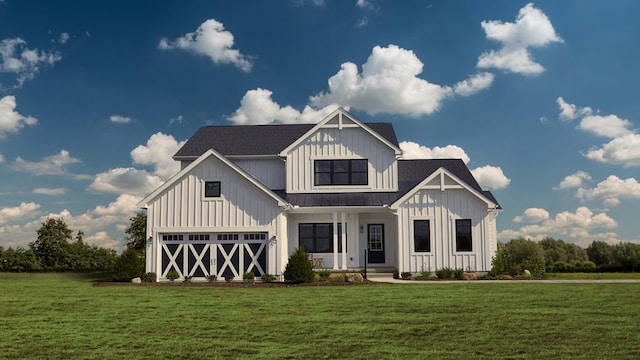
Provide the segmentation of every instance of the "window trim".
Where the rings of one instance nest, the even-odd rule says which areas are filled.
[[[410,231],[411,241],[411,255],[423,255],[427,254],[430,255],[434,254],[435,250],[434,233],[434,221],[433,217],[416,217],[411,219],[411,227]],[[417,251],[416,248],[415,235],[416,237],[415,230],[415,225],[416,221],[429,221],[429,251]]]
[[[455,246],[455,253],[463,253],[465,254],[472,253],[474,248],[473,243],[473,223],[472,219],[468,218],[454,218],[453,230]],[[458,222],[469,222],[469,250],[460,250],[458,240]]]
[[[300,241],[300,227],[303,225],[313,225],[313,233],[312,237],[314,245],[313,251],[317,249],[316,240],[317,242],[316,233],[316,225],[328,225],[330,230],[330,251],[324,252],[309,251],[305,249],[309,254],[334,254],[333,234],[334,234],[332,222],[320,222],[316,223],[306,222],[298,222],[298,246],[301,246]],[[340,231],[343,223],[339,222],[337,224],[338,229],[337,233],[338,241],[338,254],[342,253],[342,248],[341,233]],[[346,247],[345,252],[349,251],[348,250],[348,235],[346,223],[345,224],[345,237]]]
[[[221,185],[221,181],[204,181],[203,184],[203,198],[206,199],[215,200],[220,199],[222,198]],[[213,196],[207,196],[207,184],[210,184],[208,183],[216,184],[217,182],[218,186],[218,191],[217,195]]]
[[[369,164],[368,159],[362,158],[333,158],[329,159],[325,158],[313,159],[313,181],[314,187],[326,187],[330,186],[347,187],[349,188],[358,186],[365,187],[369,186]],[[348,183],[344,184],[333,184],[333,176],[336,174],[341,174],[343,173],[348,175]],[[334,168],[334,163],[337,161],[348,161],[348,171],[344,172],[336,172]],[[353,171],[353,163],[356,161],[365,161],[366,167],[364,171]],[[329,174],[331,184],[322,184],[318,182],[318,173],[325,174]],[[330,162],[330,171],[318,171],[317,168],[319,162]],[[365,178],[364,183],[353,183],[353,174],[364,174]]]

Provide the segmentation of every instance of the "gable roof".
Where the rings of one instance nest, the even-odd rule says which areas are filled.
[[[313,124],[281,124],[279,125],[242,125],[220,126],[205,126],[200,128],[178,151],[173,158],[177,160],[184,158],[195,158],[201,155],[209,149],[214,149],[219,153],[225,156],[260,155],[277,155],[317,125]],[[399,146],[393,126],[389,123],[368,123],[365,125],[384,138],[390,143],[397,147]]]
[[[340,107],[334,111],[297,139],[279,153],[280,156],[286,156],[287,153],[299,144],[305,140],[321,128],[325,127],[325,125],[337,117],[339,123],[338,127],[342,129],[343,118],[345,118],[352,122],[354,126],[359,127],[384,144],[389,147],[398,155],[402,154],[398,144],[393,127],[389,124],[390,129],[393,134],[393,138],[394,142],[392,142],[374,130],[366,124],[361,122],[343,108]]]
[[[417,187],[424,182],[441,169],[457,181],[465,185],[470,191],[486,201],[495,204],[498,209],[502,209],[491,192],[483,190],[477,182],[464,162],[460,159],[417,159],[415,160],[398,160],[398,168],[399,188],[397,200],[400,200],[409,193],[415,191]]]
[[[139,208],[147,208],[148,203],[153,200],[168,188],[180,180],[183,176],[208,158],[213,156],[244,178],[275,200],[278,204],[280,206],[286,205],[285,201],[279,196],[259,181],[242,169],[213,149],[208,149],[195,160],[169,179],[163,184],[148,195],[137,204]]]

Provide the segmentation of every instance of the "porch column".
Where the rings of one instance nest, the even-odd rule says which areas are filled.
[[[346,218],[345,220],[346,215],[344,211],[341,214],[341,232],[340,237],[341,235],[342,255],[342,264],[341,268],[345,270],[347,269],[347,255],[346,248],[347,250],[346,243]]]
[[[288,234],[287,217],[285,213],[281,212],[277,217],[276,249],[276,268],[275,270],[277,275],[281,274],[284,272],[288,259]]]
[[[336,270],[338,269],[338,245],[337,224],[337,212],[333,212],[333,265],[333,269]]]
[[[409,270],[404,268],[404,255],[403,250],[404,252],[403,243],[404,242],[403,235],[403,231],[404,223],[401,219],[401,216],[399,216],[399,212],[394,212],[397,229],[397,242],[398,248],[397,261],[398,271],[401,272]]]

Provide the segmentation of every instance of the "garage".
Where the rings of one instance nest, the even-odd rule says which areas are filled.
[[[180,275],[180,279],[190,275],[195,280],[205,280],[208,275],[215,275],[220,279],[230,276],[240,280],[245,272],[253,272],[257,278],[264,274],[267,268],[267,251],[268,237],[266,232],[253,232],[247,233],[175,234],[160,234],[162,252],[160,279],[166,279],[167,273],[175,269]]]

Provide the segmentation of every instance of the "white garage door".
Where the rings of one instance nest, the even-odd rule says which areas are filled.
[[[185,276],[191,276],[195,279],[203,279],[210,275],[217,275],[220,280],[227,276],[232,276],[237,279],[242,279],[242,275],[246,272],[252,271],[257,278],[267,271],[267,255],[268,237],[266,232],[255,232],[253,233],[236,233],[188,234],[184,233],[178,234],[161,234],[161,240],[162,254],[160,279],[166,278],[167,273],[173,270],[177,271],[182,279]]]

